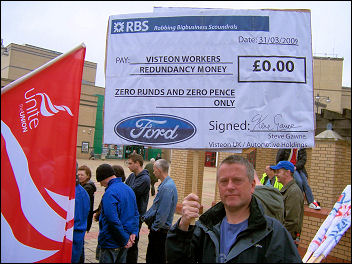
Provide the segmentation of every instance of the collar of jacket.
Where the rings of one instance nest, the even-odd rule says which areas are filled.
[[[284,185],[280,191],[281,194],[285,193],[287,189],[288,190],[295,182],[295,181],[293,178],[288,184]]]
[[[97,189],[93,181],[89,180],[88,182],[82,185],[82,187],[86,187],[86,185],[91,186],[91,187],[94,191],[94,193]]]
[[[159,191],[165,184],[166,184],[170,181],[171,177],[168,175],[160,184],[158,188]]]
[[[141,177],[143,175],[148,174],[148,178],[149,177],[149,173],[148,170],[144,169],[140,172],[140,173],[136,175],[135,173],[131,173],[135,175],[135,178]]]
[[[122,178],[118,177],[119,178],[115,178],[111,179],[108,183],[108,187],[107,185],[106,190],[110,185],[111,187],[111,183],[112,184],[115,182],[122,182]]]
[[[214,226],[220,223],[225,216],[226,214],[224,206],[222,202],[221,201],[212,207],[199,217],[199,221],[209,229],[212,230]],[[266,221],[264,215],[263,208],[261,208],[258,204],[257,200],[253,195],[250,204],[250,215],[248,219],[248,229],[256,228],[264,226],[266,226]]]

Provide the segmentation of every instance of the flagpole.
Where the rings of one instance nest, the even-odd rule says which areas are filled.
[[[322,253],[320,256],[316,257],[312,256],[306,263],[320,263],[325,257]]]
[[[197,195],[198,178],[198,174],[199,170],[198,171],[199,155],[199,151],[195,150],[193,152],[193,169],[192,186],[192,193],[196,194]],[[193,225],[195,224],[195,219],[193,218],[190,224]]]
[[[314,253],[311,251],[307,250],[306,254],[305,255],[302,260],[303,263],[307,263],[307,262],[312,255]]]
[[[60,60],[72,53],[73,53],[79,49],[81,48],[85,48],[86,47],[84,43],[82,41],[82,43],[68,52],[64,53],[57,57],[34,70],[24,75],[12,82],[7,85],[1,89],[1,95],[13,88],[15,86],[19,84],[36,74],[41,71]]]

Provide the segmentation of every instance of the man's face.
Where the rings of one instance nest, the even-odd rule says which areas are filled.
[[[110,179],[108,177],[107,179],[103,179],[105,180],[100,181],[100,185],[103,187],[107,187],[108,185],[108,183]]]
[[[286,183],[287,173],[288,173],[290,172],[285,169],[281,168],[282,169],[275,170],[275,176],[277,176],[278,182],[282,183],[283,185],[285,181]]]
[[[246,171],[246,166],[239,164],[227,164],[225,163],[220,166],[218,173],[218,183],[220,196],[221,200],[226,208],[230,210],[232,209],[234,210],[249,206],[255,187],[255,181],[250,182],[247,176]]]
[[[268,176],[271,180],[275,175],[274,169],[273,171],[270,167],[271,166],[266,166],[265,171],[265,172]]]
[[[86,170],[78,170],[77,174],[78,174],[79,181],[80,183],[84,183],[84,182],[88,181],[88,177],[85,171]]]
[[[159,178],[160,180],[160,173],[161,175],[160,170],[159,168],[155,166],[155,163],[153,166],[153,170],[154,174],[158,180]]]
[[[127,163],[128,167],[131,172],[136,172],[139,166],[139,163],[138,162],[134,162],[130,159],[128,159]]]

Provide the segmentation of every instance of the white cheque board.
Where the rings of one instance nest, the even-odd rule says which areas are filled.
[[[104,143],[122,145],[135,144],[165,148],[202,149],[265,148],[305,148],[314,146],[314,115],[310,11],[248,10],[177,9],[172,12],[158,12],[143,14],[117,15],[109,17],[106,58],[106,80],[104,122]]]

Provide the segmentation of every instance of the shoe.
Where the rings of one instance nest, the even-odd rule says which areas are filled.
[[[320,210],[321,209],[318,203],[316,202],[318,201],[313,200],[315,201],[309,204],[309,208],[315,209],[316,210]]]

